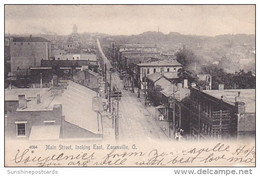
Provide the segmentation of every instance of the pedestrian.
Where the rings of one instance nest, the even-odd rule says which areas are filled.
[[[163,114],[160,114],[159,116],[159,120],[162,121],[164,120],[164,118]]]

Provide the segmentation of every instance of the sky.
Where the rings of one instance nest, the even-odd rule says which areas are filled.
[[[71,34],[73,25],[77,25],[79,33],[87,32],[94,33],[103,33],[113,35],[134,35],[149,31],[159,31],[167,34],[170,32],[177,32],[188,35],[199,35],[214,36],[224,34],[236,34],[240,33],[251,34],[255,34],[255,5],[5,5],[5,33],[16,34],[25,34],[45,33],[50,32],[63,35]]]

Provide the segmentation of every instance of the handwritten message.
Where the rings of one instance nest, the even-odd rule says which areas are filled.
[[[168,150],[163,150],[158,148],[146,149],[140,149],[135,144],[129,145],[113,146],[109,144],[105,145],[99,145],[95,144],[91,145],[70,145],[66,146],[60,145],[44,145],[44,152],[43,152],[35,147],[29,147],[25,149],[17,149],[10,159],[11,165],[20,166],[207,166],[223,165],[230,166],[238,165],[249,166],[255,166],[255,146],[249,145],[241,145],[234,147],[220,142],[210,147],[192,147],[179,150],[164,147]]]

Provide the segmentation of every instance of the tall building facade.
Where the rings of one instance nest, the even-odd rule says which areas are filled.
[[[33,66],[40,66],[41,64],[41,60],[48,60],[50,56],[51,46],[50,48],[50,43],[47,39],[40,37],[35,37],[29,36],[31,37],[15,37],[10,39],[10,48],[11,68],[11,72],[15,72],[20,70],[24,70],[28,69]]]

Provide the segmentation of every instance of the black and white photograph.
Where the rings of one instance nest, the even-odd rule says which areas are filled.
[[[176,167],[233,166],[255,167],[256,139],[256,4],[226,5],[208,5],[204,4],[182,5],[133,5],[41,4],[4,4],[4,123],[4,137],[5,167],[161,167]]]

